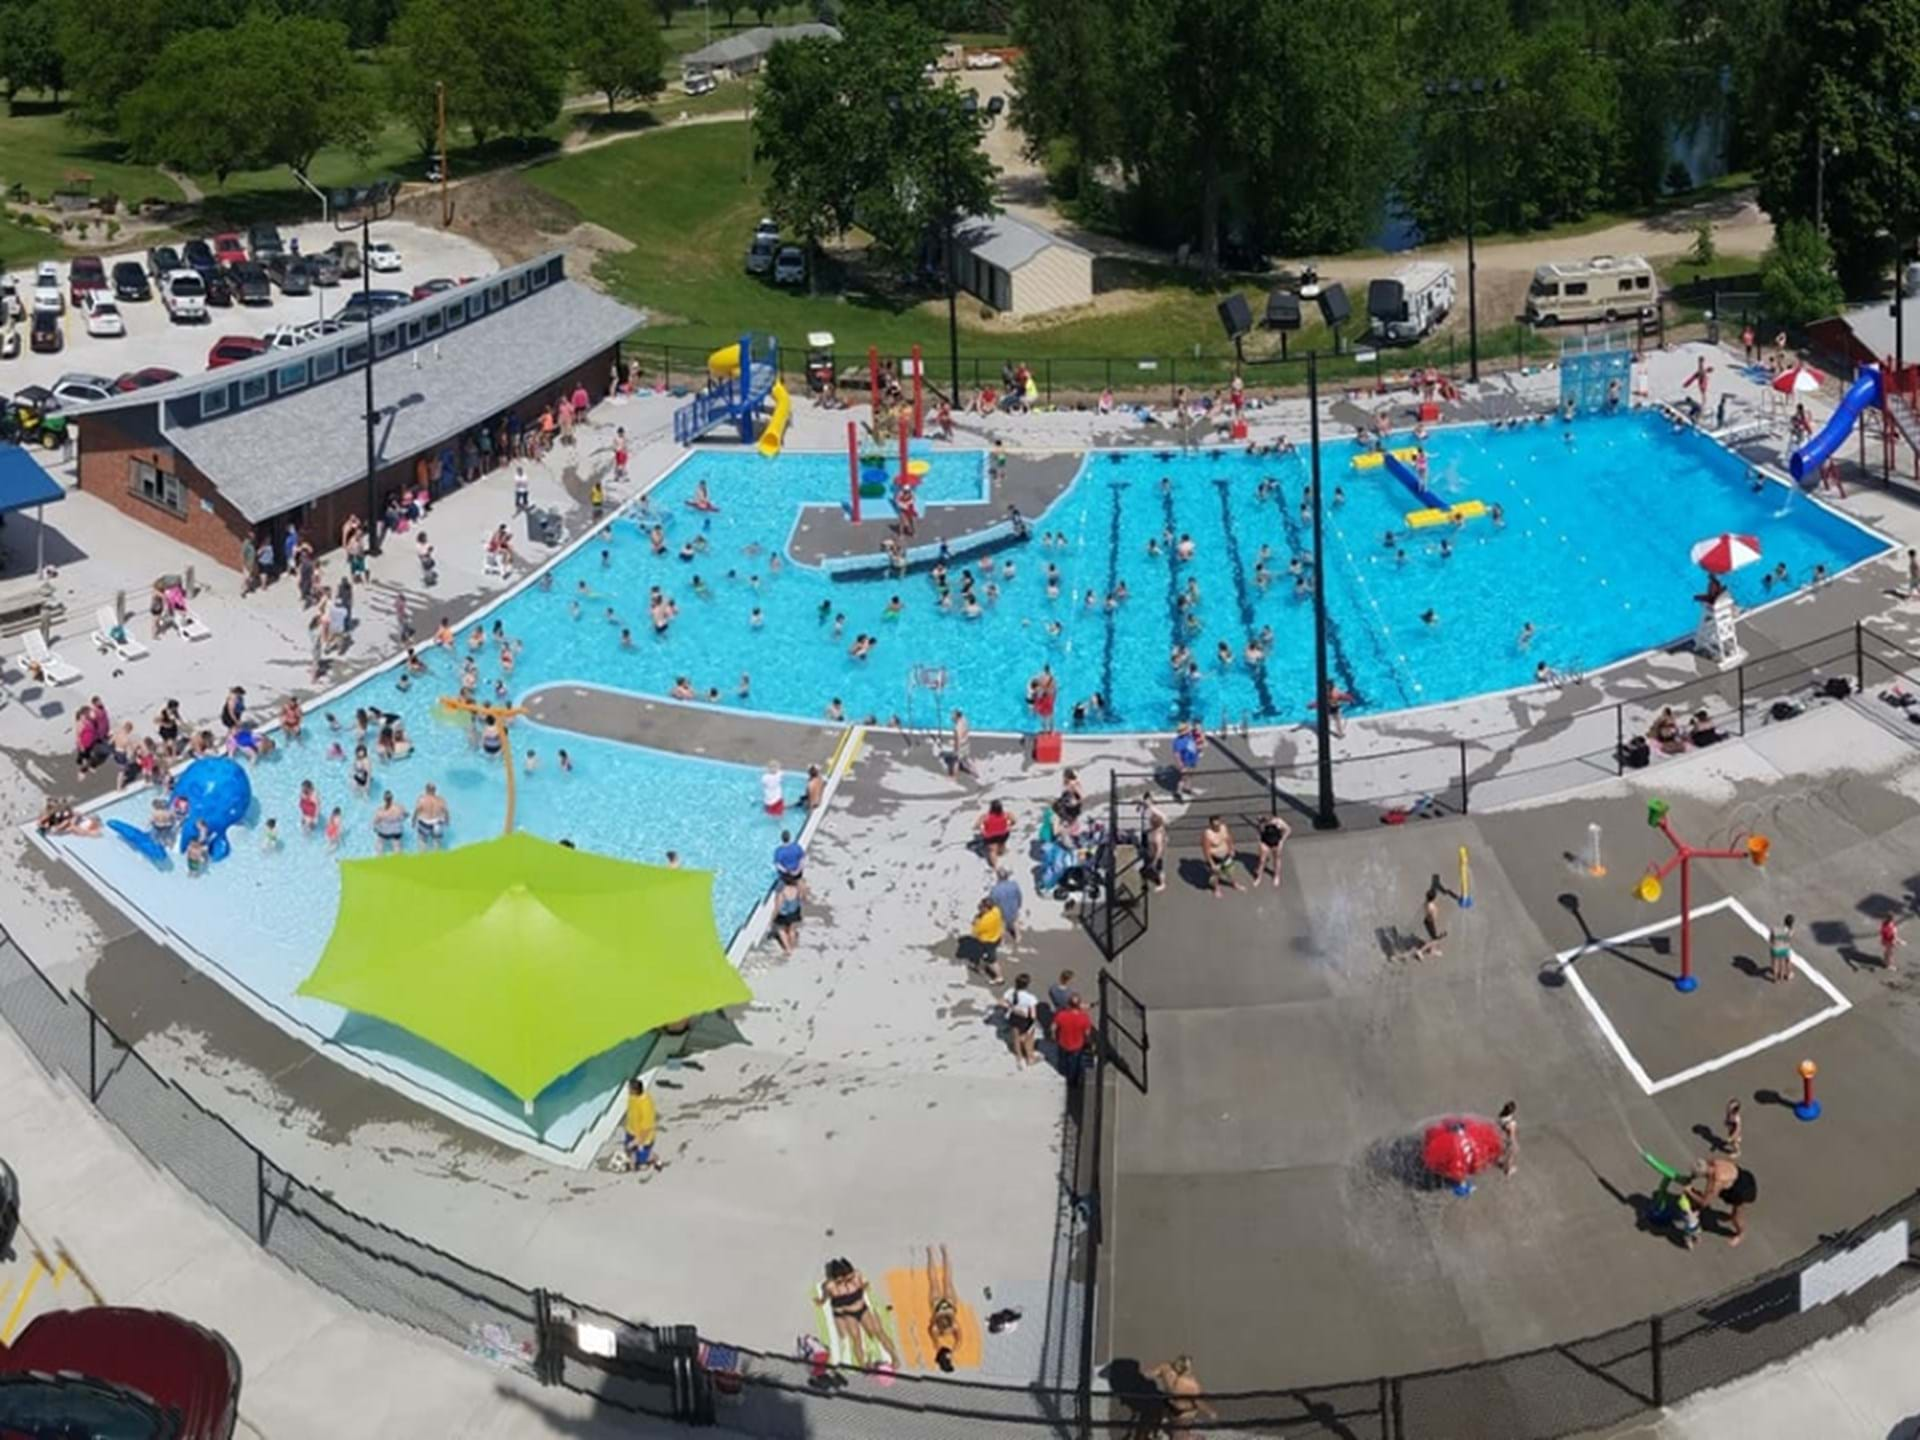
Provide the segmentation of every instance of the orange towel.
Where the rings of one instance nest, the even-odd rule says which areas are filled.
[[[923,1268],[893,1269],[884,1276],[905,1361],[927,1371],[937,1371],[930,1332],[931,1308],[928,1271]],[[957,1304],[958,1343],[952,1348],[955,1369],[978,1369],[982,1362],[982,1326],[977,1316],[965,1302]]]

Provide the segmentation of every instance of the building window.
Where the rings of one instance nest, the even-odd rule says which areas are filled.
[[[497,282],[488,286],[486,292],[488,310],[496,310],[502,308],[506,302],[504,286]]]
[[[133,494],[147,502],[183,518],[187,512],[185,491],[176,475],[161,471],[148,461],[135,459],[130,461],[130,489]]]
[[[427,337],[431,338],[442,334],[443,320],[442,312],[436,309],[427,313],[423,318],[424,330]]]
[[[230,394],[227,386],[218,386],[199,392],[199,419],[206,420],[214,418],[227,412],[230,404]]]
[[[308,381],[308,367],[305,359],[281,365],[275,372],[275,394],[284,395],[305,387]]]
[[[259,403],[267,398],[269,381],[268,376],[263,374],[246,378],[240,381],[238,389],[238,404],[243,407]]]
[[[527,273],[523,271],[514,274],[509,277],[507,283],[507,292],[509,300],[518,300],[527,293]]]
[[[444,308],[444,326],[448,331],[463,325],[467,317],[467,301],[457,301]]]
[[[367,363],[367,346],[365,340],[358,340],[346,346],[342,352],[342,367],[348,370],[360,368]]]
[[[375,340],[375,353],[377,357],[384,357],[393,353],[399,348],[401,336],[400,329],[396,326],[376,333]]]
[[[537,290],[546,286],[551,278],[550,266],[544,264],[530,273],[532,287]]]
[[[466,314],[469,320],[477,320],[485,315],[487,307],[485,291],[477,290],[466,298],[465,303]]]
[[[422,324],[420,320],[416,319],[407,322],[405,331],[406,343],[409,347],[417,346],[421,343],[422,335]]]
[[[340,371],[340,350],[336,347],[315,350],[311,357],[312,376],[315,384],[335,377]]]

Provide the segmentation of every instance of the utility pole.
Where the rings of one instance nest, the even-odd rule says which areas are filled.
[[[452,220],[452,205],[448,190],[448,157],[446,111],[446,88],[444,82],[436,82],[436,114],[439,176],[442,205],[442,228],[450,227]]]
[[[1315,721],[1317,748],[1318,800],[1313,822],[1316,830],[1339,829],[1334,790],[1333,763],[1331,752],[1331,717],[1326,600],[1326,572],[1324,564],[1324,531],[1317,371],[1318,351],[1308,352],[1311,484],[1313,495],[1312,520],[1313,559],[1312,592],[1313,596],[1316,682]]]
[[[1499,78],[1489,81],[1477,77],[1470,80],[1450,79],[1444,83],[1430,82],[1424,87],[1429,102],[1442,102],[1465,118],[1464,162],[1466,189],[1467,284],[1469,307],[1469,379],[1474,382],[1479,381],[1477,311],[1477,263],[1475,249],[1477,218],[1474,182],[1475,140],[1473,118],[1493,110],[1506,87],[1506,80]]]

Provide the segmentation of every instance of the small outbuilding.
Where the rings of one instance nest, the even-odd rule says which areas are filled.
[[[682,72],[687,76],[711,75],[717,78],[742,76],[760,70],[768,53],[779,43],[818,37],[838,42],[841,37],[838,28],[822,23],[808,22],[778,27],[758,26],[711,43],[681,57]]]
[[[956,227],[956,276],[959,287],[1005,315],[1027,316],[1089,303],[1094,295],[1092,252],[1011,216],[971,217]]]

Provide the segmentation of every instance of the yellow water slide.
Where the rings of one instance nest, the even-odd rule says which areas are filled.
[[[740,348],[737,343],[712,352],[709,357],[708,368],[711,375],[722,379],[737,378],[740,368]]]
[[[773,403],[772,413],[758,440],[758,449],[762,455],[771,458],[780,452],[785,431],[791,418],[791,406],[789,393],[781,381],[776,380],[771,389],[770,396]]]

